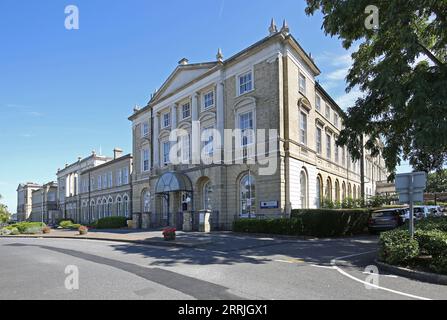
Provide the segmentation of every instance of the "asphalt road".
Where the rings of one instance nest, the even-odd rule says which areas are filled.
[[[375,288],[366,288],[369,274],[365,273],[365,267],[374,264],[377,237],[364,237],[344,239],[312,240],[282,240],[231,235],[222,235],[217,242],[198,249],[184,248],[170,248],[85,240],[25,239],[0,239],[0,299],[172,299],[176,300],[189,299],[357,299],[447,299],[447,286],[435,285],[385,274],[380,275]],[[68,265],[76,266],[79,271],[79,290],[68,290],[65,285],[67,275],[65,271]]]

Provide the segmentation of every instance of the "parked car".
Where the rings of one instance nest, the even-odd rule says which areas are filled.
[[[430,213],[430,211],[428,207],[426,206],[415,206],[413,210],[414,210],[415,217],[418,219],[424,219],[429,217]]]
[[[405,221],[403,217],[409,210],[404,208],[392,208],[388,209],[378,210],[371,213],[368,223],[368,228],[370,233],[374,233],[382,231],[391,230],[403,225]]]
[[[443,209],[439,206],[428,206],[429,212],[430,212],[430,216],[436,217],[440,217],[443,216]]]

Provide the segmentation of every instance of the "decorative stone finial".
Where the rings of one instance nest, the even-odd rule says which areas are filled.
[[[221,48],[219,48],[216,56],[217,61],[222,62],[223,62],[224,57],[223,56]]]
[[[290,33],[290,30],[287,22],[286,19],[284,19],[283,24],[281,31],[283,33],[287,35]]]
[[[272,35],[277,32],[278,32],[278,30],[274,19],[272,17],[271,23],[269,28],[269,32],[271,36]]]
[[[189,60],[185,58],[181,59],[178,63],[180,65],[187,65],[189,62]]]
[[[137,105],[135,105],[133,109],[134,113],[138,112],[140,109],[141,108]]]

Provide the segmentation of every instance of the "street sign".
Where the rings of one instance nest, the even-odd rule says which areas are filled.
[[[413,172],[415,173],[400,174],[396,176],[395,183],[396,190],[399,195],[399,200],[401,204],[409,204],[410,210],[410,223],[409,228],[411,237],[414,237],[414,217],[413,202],[424,202],[424,193],[426,186],[427,176],[425,172]]]

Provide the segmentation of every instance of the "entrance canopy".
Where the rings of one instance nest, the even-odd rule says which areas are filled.
[[[156,194],[164,194],[174,192],[193,192],[192,184],[189,178],[184,174],[172,172],[169,172],[162,175],[159,179],[156,186]]]

